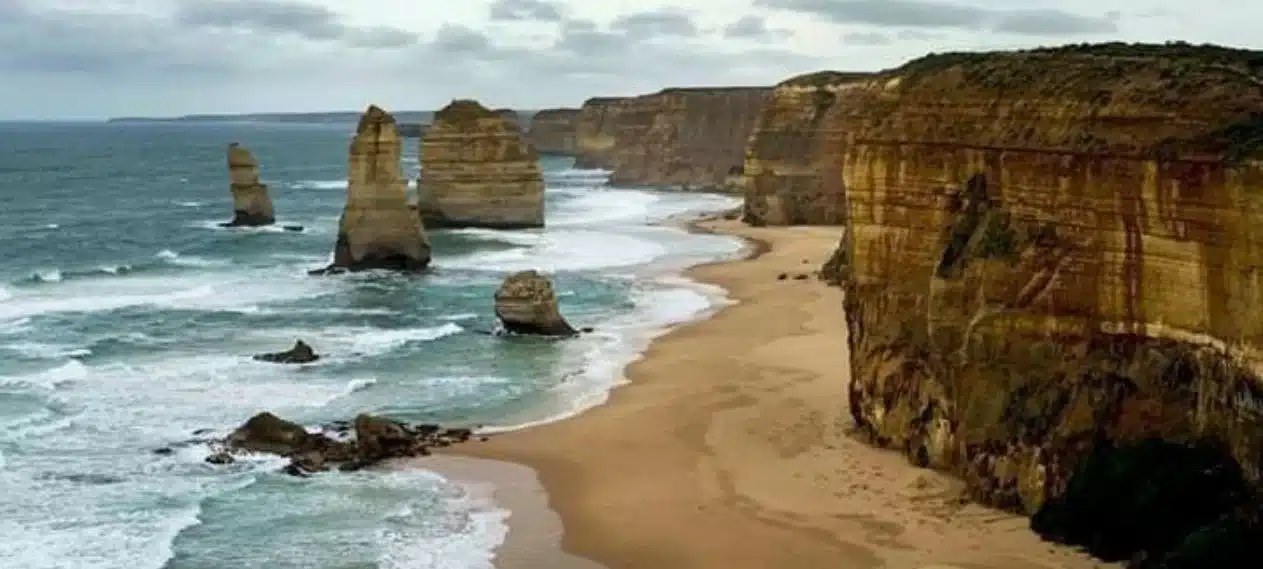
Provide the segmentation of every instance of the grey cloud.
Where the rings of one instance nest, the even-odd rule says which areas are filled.
[[[477,55],[489,53],[493,48],[490,38],[480,32],[464,26],[453,24],[443,24],[437,32],[432,47],[441,53],[456,54],[473,54]]]
[[[563,12],[561,7],[558,3],[544,0],[497,0],[490,6],[490,19],[494,21],[539,21],[556,22],[563,20]]]
[[[844,44],[853,45],[887,45],[893,43],[893,38],[886,34],[878,32],[852,32],[844,34],[841,39]]]
[[[674,11],[655,11],[621,15],[613,19],[610,24],[610,29],[620,33],[632,39],[646,39],[656,37],[695,37],[700,34],[698,28],[689,15]]]
[[[1058,10],[1025,10],[993,9],[934,0],[756,0],[755,5],[760,7],[805,13],[825,17],[842,24],[867,24],[886,27],[936,28],[978,31],[990,31],[1033,36],[1068,36],[1090,34],[1112,33],[1118,30],[1116,17],[1091,17]]]
[[[723,33],[724,37],[736,39],[784,39],[793,34],[787,30],[768,28],[765,17],[754,15],[747,15],[725,26]]]
[[[910,29],[908,30],[902,30],[897,33],[896,38],[903,41],[924,41],[942,39],[945,35],[914,29]]]
[[[293,0],[179,0],[173,17],[177,23],[194,28],[236,29],[272,33],[291,33],[307,39],[321,41],[342,41],[355,47],[379,48],[402,47],[417,42],[416,34],[395,28],[385,27],[360,28],[347,25],[340,16],[326,7]]]

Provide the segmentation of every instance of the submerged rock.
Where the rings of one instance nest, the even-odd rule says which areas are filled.
[[[268,187],[260,182],[258,163],[249,150],[234,141],[227,146],[227,159],[234,212],[232,220],[222,225],[231,227],[236,226],[264,226],[273,224],[275,220],[273,206],[268,193]]]
[[[258,354],[253,356],[254,360],[274,363],[293,364],[303,364],[313,362],[319,359],[319,355],[315,353],[313,348],[300,339],[295,344],[291,349],[281,352],[268,353]]]
[[[553,336],[571,336],[577,334],[576,330],[568,324],[559,311],[557,299],[550,280],[535,270],[529,270],[515,273],[507,277],[495,294],[495,312],[506,330],[511,333]]]
[[[415,271],[425,269],[430,261],[431,247],[420,219],[408,205],[405,179],[400,170],[401,141],[394,117],[374,104],[362,115],[350,147],[347,202],[339,222],[339,228],[332,265],[318,273],[380,269]]]

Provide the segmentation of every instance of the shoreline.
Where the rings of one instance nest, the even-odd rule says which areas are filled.
[[[495,435],[489,441],[450,449],[444,455],[485,459],[532,469],[544,491],[542,502],[510,515],[510,536],[496,554],[500,569],[531,569],[544,566],[513,553],[514,532],[526,532],[548,512],[555,512],[566,526],[554,557],[594,561],[609,569],[642,568],[830,567],[908,569],[1085,569],[1111,566],[1075,551],[1041,541],[1027,526],[1027,519],[969,503],[958,481],[939,473],[914,467],[896,453],[870,447],[850,437],[845,388],[848,367],[840,290],[816,280],[813,274],[837,245],[837,227],[750,228],[736,221],[709,216],[687,222],[690,231],[732,235],[751,246],[743,258],[701,264],[684,270],[683,277],[725,289],[733,302],[700,319],[681,324],[654,338],[646,351],[623,370],[627,381],[611,391],[606,402],[567,419]],[[808,278],[778,280],[780,272]]]

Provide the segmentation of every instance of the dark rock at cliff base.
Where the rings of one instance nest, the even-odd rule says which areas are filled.
[[[531,270],[515,273],[506,278],[495,294],[495,313],[508,333],[553,336],[572,336],[577,334],[576,330],[568,324],[559,312],[557,299],[549,279],[536,271]]]
[[[1226,450],[1210,444],[1179,444],[1154,439],[1119,447],[1101,445],[1071,477],[1063,494],[1047,502],[1031,519],[1031,528],[1049,541],[1081,546],[1097,557],[1111,562],[1132,559],[1159,559],[1179,548],[1196,534],[1204,535],[1188,543],[1186,555],[1210,555],[1203,543],[1209,539],[1232,541],[1230,533],[1209,528],[1253,499],[1240,467]],[[1198,567],[1224,567],[1209,563]]]
[[[1190,534],[1171,551],[1166,554],[1148,557],[1130,563],[1130,569],[1254,569],[1263,557],[1263,523],[1257,507],[1251,512],[1238,512],[1225,517]]]
[[[218,451],[208,456],[204,459],[206,463],[221,465],[234,463],[235,459],[228,451]]]
[[[293,232],[301,232],[305,231],[305,227],[301,225],[291,224],[286,224],[282,226],[283,230]]]
[[[319,359],[320,356],[307,344],[301,340],[297,340],[295,344],[291,349],[281,352],[268,353],[258,354],[253,356],[254,360],[274,363],[293,364],[303,364],[313,362]]]
[[[301,425],[284,420],[269,412],[263,412],[252,417],[230,434],[225,441],[228,447],[234,449],[285,455],[310,446],[312,435]]]

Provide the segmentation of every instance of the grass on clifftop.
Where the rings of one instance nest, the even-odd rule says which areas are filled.
[[[1088,43],[1010,51],[932,53],[911,61],[887,72],[910,76],[940,71],[959,65],[996,64],[1021,57],[1035,57],[1082,56],[1121,59],[1164,59],[1174,63],[1227,67],[1254,75],[1263,71],[1263,51],[1231,48],[1209,44],[1195,45],[1184,42],[1172,42],[1157,44],[1112,42],[1093,44]]]

